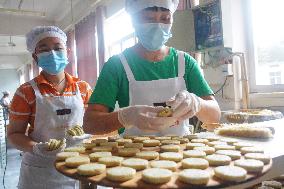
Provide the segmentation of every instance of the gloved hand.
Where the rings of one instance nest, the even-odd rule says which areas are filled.
[[[131,128],[131,127],[135,126],[145,132],[157,132],[169,127],[175,124],[177,120],[176,118],[172,117],[157,117],[158,112],[162,111],[165,108],[161,107],[157,107],[142,105],[135,105],[137,106],[132,106],[120,109],[118,112],[118,119],[121,124],[127,129]]]
[[[64,150],[66,147],[66,142],[62,143],[60,147],[56,149],[51,151],[49,150],[48,149],[48,142],[43,143],[42,142],[35,144],[33,147],[33,153],[36,155],[46,158],[55,158],[56,154],[60,152],[64,151]]]
[[[172,116],[178,119],[178,121],[182,121],[193,117],[194,116],[200,111],[201,107],[202,99],[197,96],[194,94],[187,91],[182,91],[173,97],[168,101],[165,103],[169,106],[174,110]]]
[[[80,136],[72,136],[67,133],[66,136],[66,143],[67,147],[78,145],[78,144],[83,143],[84,140],[89,138],[92,136],[88,134],[84,134]]]

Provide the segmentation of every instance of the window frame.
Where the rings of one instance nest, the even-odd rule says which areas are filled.
[[[249,79],[250,89],[250,93],[264,93],[283,92],[284,90],[284,84],[268,85],[257,85],[256,82],[256,78],[257,58],[257,49],[254,36],[253,20],[252,9],[253,3],[252,5],[252,0],[247,0],[249,1],[245,1],[247,9],[247,29],[248,39],[247,37],[248,45],[247,43],[248,49],[248,60],[249,64],[247,64],[249,69]]]
[[[273,72],[269,72],[270,82],[271,84],[273,79],[274,83],[278,83],[278,80],[280,80],[279,84],[280,83],[282,82],[282,77],[281,79],[282,75],[282,72],[280,71],[271,71]]]
[[[106,48],[105,46],[106,52],[106,59],[108,59],[115,54],[112,54],[111,49],[112,46],[119,45],[120,47],[121,52],[123,52],[123,43],[128,40],[132,38],[134,38],[135,42],[136,45],[138,41],[136,35],[135,36],[135,31],[133,31],[133,32],[127,35],[126,35],[120,39],[111,43],[112,44],[106,44]],[[111,22],[111,20],[112,20],[117,16],[123,13],[124,11],[127,14],[124,8],[118,11],[113,15],[108,18],[107,18],[105,22]]]
[[[120,47],[121,53],[123,50],[123,43],[128,40],[134,38],[135,42],[135,44],[137,43],[137,39],[134,32],[132,33],[128,35],[127,35],[119,40],[116,41],[110,44],[106,47],[108,51],[108,56],[112,56],[110,55],[111,53],[111,47],[117,45],[121,46]]]

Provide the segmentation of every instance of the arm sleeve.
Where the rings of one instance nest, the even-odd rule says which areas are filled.
[[[94,91],[91,96],[89,103],[92,104],[99,104],[107,106],[112,111],[114,110],[118,92],[119,90],[119,84],[120,82],[118,70],[119,58],[117,57],[113,57],[109,59],[109,60],[104,66],[101,72],[95,88]]]
[[[186,69],[185,78],[186,84],[188,91],[195,94],[200,97],[214,95],[214,93],[205,79],[198,64],[195,59],[193,59],[190,55],[186,54],[185,56],[186,64]]]
[[[20,88],[18,88],[15,94],[11,103],[10,110],[10,119],[13,120],[29,121],[29,119],[32,114],[32,110],[26,97],[25,91]]]
[[[81,92],[83,101],[85,106],[86,105],[87,105],[89,101],[90,97],[92,93],[92,90],[90,86],[87,82],[83,81],[80,81],[79,84],[79,88]]]

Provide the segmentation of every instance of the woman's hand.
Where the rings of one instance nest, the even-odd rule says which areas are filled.
[[[32,153],[33,151],[33,146],[37,143],[28,136],[26,135],[27,129],[28,124],[27,121],[21,121],[10,120],[10,122],[8,126],[7,127],[7,136],[9,141],[13,146],[19,150],[24,152],[28,152]]]
[[[48,147],[49,147],[48,142],[44,143],[38,143],[33,146],[33,153],[36,155],[40,156],[44,158],[53,158],[55,157],[57,153],[64,151],[65,147],[66,147],[66,143],[64,141],[59,148],[53,150],[49,150]]]
[[[92,136],[88,134],[84,134],[80,136],[72,136],[68,134],[67,133],[66,140],[66,146],[68,147],[77,145],[81,143],[86,139],[88,139]]]

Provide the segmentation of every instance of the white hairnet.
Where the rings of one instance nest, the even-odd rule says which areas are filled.
[[[125,8],[128,13],[130,14],[134,14],[146,8],[153,7],[158,7],[165,8],[169,10],[173,13],[175,12],[178,6],[179,2],[179,0],[126,0],[125,4]]]
[[[67,37],[65,33],[59,28],[55,26],[38,26],[34,28],[30,31],[30,32],[26,34],[26,40],[27,50],[32,53],[34,53],[37,43],[43,39],[49,37],[55,37],[59,38],[66,46],[67,38]]]
[[[9,95],[11,93],[8,91],[3,91],[2,93],[5,95]]]

